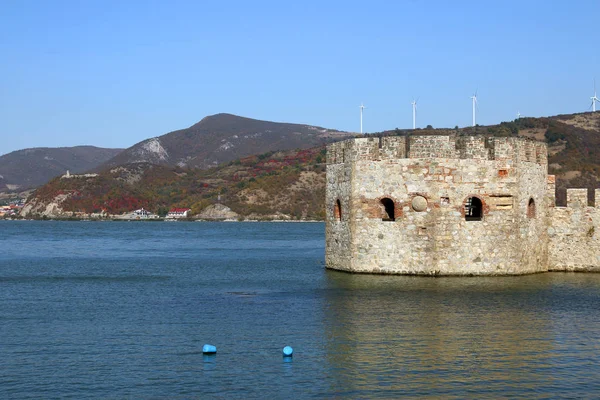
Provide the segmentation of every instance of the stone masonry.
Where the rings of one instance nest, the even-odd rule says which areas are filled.
[[[437,275],[514,275],[550,271],[600,271],[600,190],[596,190],[596,208],[587,206],[587,189],[568,189],[568,207],[555,207],[554,176],[547,175],[547,148],[545,143],[519,138],[443,136],[411,136],[406,137],[360,138],[329,144],[327,154],[326,228],[326,264],[328,268],[353,272],[396,274]]]

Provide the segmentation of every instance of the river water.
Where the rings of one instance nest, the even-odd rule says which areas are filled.
[[[484,397],[557,398],[590,398],[600,396],[600,274],[553,273],[507,278],[442,278],[354,275],[324,269],[324,225],[320,223],[177,223],[0,221],[0,398],[399,398],[403,397],[454,398]],[[202,347],[206,342],[218,347],[217,356],[202,356]],[[285,344],[295,348],[292,360],[281,357]]]

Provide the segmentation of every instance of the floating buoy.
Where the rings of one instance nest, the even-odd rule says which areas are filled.
[[[283,356],[286,357],[291,357],[293,354],[293,348],[290,346],[285,346],[283,349]]]
[[[208,344],[204,344],[202,352],[205,354],[216,354],[217,348],[216,350],[216,346]]]

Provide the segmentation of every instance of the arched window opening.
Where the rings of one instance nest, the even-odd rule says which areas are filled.
[[[382,207],[382,220],[385,221],[395,221],[395,206],[393,201],[389,198],[385,198],[381,199],[380,203]]]
[[[533,198],[530,198],[528,203],[527,212],[527,217],[531,219],[536,217],[536,207],[535,202]]]
[[[337,199],[334,208],[334,217],[337,221],[341,221],[342,216],[342,212],[341,203],[339,199]]]
[[[475,197],[469,197],[465,205],[465,221],[481,221],[483,214],[483,206],[482,202],[479,198]]]

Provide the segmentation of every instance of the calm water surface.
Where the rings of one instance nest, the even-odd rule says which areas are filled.
[[[324,224],[242,223],[105,223],[0,221],[0,398],[398,398],[402,397],[463,398],[468,397],[591,398],[600,396],[600,274],[549,274],[504,278],[435,278],[353,275],[324,270]],[[200,351],[205,342],[218,346],[218,355],[205,358]],[[285,362],[280,353],[285,344],[295,348],[293,362]]]

